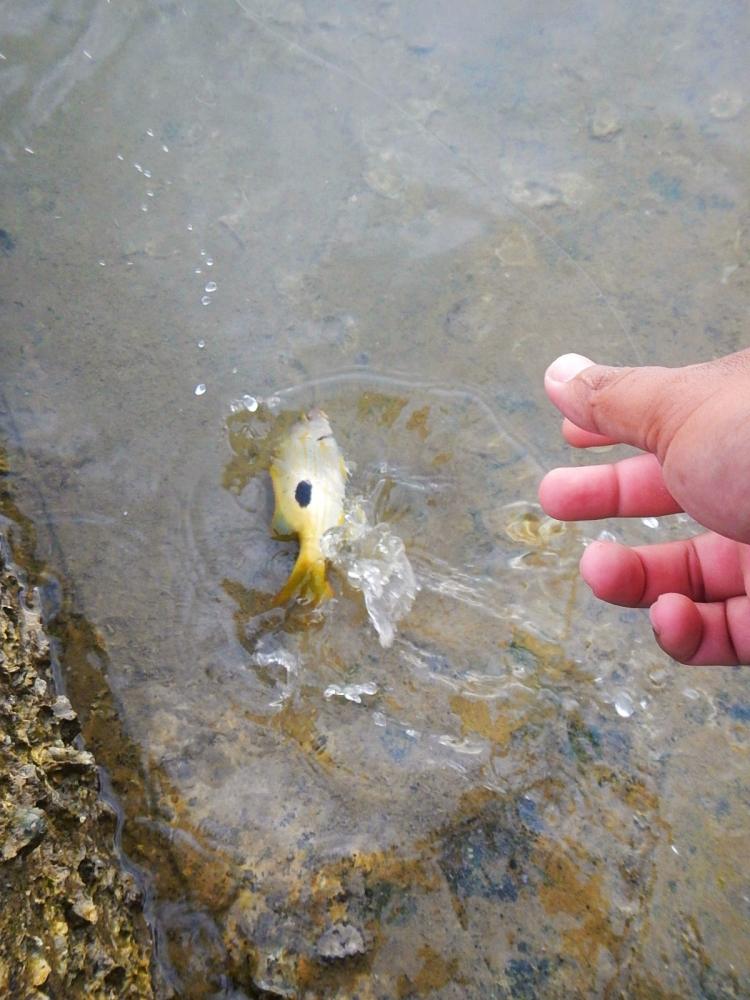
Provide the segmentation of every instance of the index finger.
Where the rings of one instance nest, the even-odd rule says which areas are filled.
[[[564,467],[552,470],[543,479],[539,488],[539,497],[543,508],[551,516],[561,520],[580,520],[613,517],[660,516],[679,512],[683,510],[664,485],[661,466],[655,456],[645,453],[610,464],[579,467]]]

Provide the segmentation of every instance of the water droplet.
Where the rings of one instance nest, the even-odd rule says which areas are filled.
[[[144,177],[149,178],[151,178],[152,175],[150,170],[146,169],[143,171]]]
[[[169,151],[169,149],[167,145],[165,144],[162,145],[162,150],[166,153],[170,152]]]
[[[192,232],[193,230],[193,226],[192,224],[188,224],[187,226],[187,230]]]
[[[99,266],[103,267],[106,266],[106,262],[103,260],[101,260],[97,263],[99,263]]]
[[[151,130],[150,128],[146,130],[146,135],[150,137],[154,137],[154,133],[152,129]]]
[[[124,157],[122,154],[118,153],[117,155],[117,159],[120,161],[124,161]]]
[[[88,50],[84,49],[82,50],[84,55],[84,56],[90,60],[93,58],[91,54]]]
[[[148,197],[153,198],[154,196],[154,192],[151,190],[147,190],[146,194],[147,194]]]
[[[383,713],[379,712],[374,712],[372,716],[373,722],[376,726],[382,727],[386,727],[387,723],[386,717]]]
[[[201,301],[202,305],[206,306],[210,304],[211,303],[211,299],[209,295],[204,295],[201,299]]]
[[[197,343],[198,348],[201,349],[205,348],[206,344],[205,340],[204,339],[200,339]]]
[[[238,373],[238,369],[239,368],[235,367],[231,369],[232,374],[236,374]]]
[[[615,697],[614,703],[615,709],[618,715],[623,718],[628,718],[634,713],[634,704],[630,695],[624,691],[618,691]]]
[[[207,256],[206,255],[206,251],[205,249],[201,249],[200,251],[200,255],[203,257]]]
[[[200,268],[196,268],[194,272],[194,273],[198,275],[202,274],[202,269]]]
[[[674,854],[679,856],[679,851],[675,844],[671,844],[670,847],[672,851]]]
[[[651,529],[658,529],[660,525],[658,519],[654,517],[645,517],[641,519],[643,525]]]
[[[207,267],[211,267],[214,265],[214,261],[212,257],[207,257],[205,262]]]
[[[205,286],[205,292],[210,293],[217,291],[217,283],[213,281],[209,281]]]
[[[28,146],[25,146],[24,149],[25,152],[31,155],[35,155],[35,153],[34,149]]]
[[[123,510],[123,516],[127,516],[128,515],[128,511],[127,510]]]
[[[148,212],[148,206],[146,203],[142,203],[144,204],[141,204],[141,211],[144,212]]]
[[[143,172],[143,168],[142,167],[139,163],[135,162],[134,166],[137,171],[142,173]]]
[[[232,413],[239,413],[244,411],[249,412],[255,412],[258,408],[258,402],[253,396],[246,394],[240,399],[233,400],[230,404],[230,409]]]
[[[197,396],[203,396],[206,392],[206,386],[204,383],[200,383],[195,387],[194,394]]]
[[[597,540],[601,541],[616,542],[617,540],[616,536],[610,531],[606,530],[602,530],[597,537]]]

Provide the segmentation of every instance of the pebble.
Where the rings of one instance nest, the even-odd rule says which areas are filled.
[[[47,831],[47,822],[45,813],[42,809],[35,807],[19,807],[14,813],[2,846],[2,860],[7,861],[17,856],[20,851],[29,846],[36,846],[42,839]]]
[[[71,721],[76,719],[76,713],[73,709],[69,700],[65,695],[59,695],[52,706],[53,715],[59,720]]]
[[[602,141],[608,141],[621,131],[623,126],[616,109],[608,102],[604,101],[597,104],[589,122],[589,133],[592,138]]]
[[[364,938],[361,932],[354,925],[343,923],[336,923],[327,929],[318,940],[315,947],[318,955],[322,958],[328,960],[338,960],[365,953],[366,949]]]
[[[45,983],[51,971],[51,966],[45,957],[39,953],[33,953],[29,959],[27,970],[31,986],[38,987]]]
[[[86,894],[79,892],[74,899],[72,909],[82,919],[91,924],[95,924],[98,919],[98,912],[96,907],[91,898]]]
[[[709,110],[712,116],[720,120],[729,120],[734,118],[739,114],[743,107],[744,103],[742,95],[739,91],[731,89],[723,89],[712,96],[709,103]]]

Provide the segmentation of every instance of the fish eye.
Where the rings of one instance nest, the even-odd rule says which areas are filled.
[[[300,507],[305,508],[311,503],[312,485],[309,481],[303,480],[297,483],[294,496]]]

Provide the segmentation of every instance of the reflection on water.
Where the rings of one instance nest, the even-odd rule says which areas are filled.
[[[655,649],[641,612],[599,606],[577,580],[579,553],[599,533],[642,542],[690,533],[687,518],[566,527],[545,517],[534,500],[540,474],[566,458],[540,384],[546,362],[568,349],[613,362],[682,363],[741,346],[748,304],[748,28],[740,7],[705,4],[521,4],[232,2],[132,5],[95,0],[51,0],[7,10],[0,32],[0,249],[3,333],[0,428],[11,449],[7,474],[1,462],[3,514],[22,551],[35,551],[62,650],[66,689],[124,807],[123,842],[147,889],[163,972],[179,996],[415,997],[748,996],[750,710],[742,671],[679,670]],[[336,599],[316,609],[269,607],[295,559],[296,543],[274,540],[268,462],[274,437],[311,404],[324,405],[352,470],[349,501],[367,515],[361,538],[354,512],[334,570]]]

